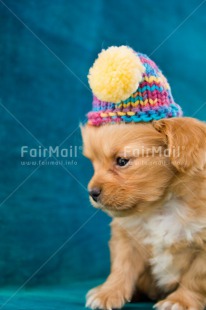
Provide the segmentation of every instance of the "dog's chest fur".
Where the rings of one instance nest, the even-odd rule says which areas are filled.
[[[157,212],[150,217],[129,217],[120,219],[119,224],[127,230],[133,241],[137,240],[137,244],[141,244],[145,245],[145,250],[147,249],[146,245],[150,246],[152,250],[149,260],[151,267],[152,273],[156,280],[159,286],[163,287],[170,284],[178,282],[180,276],[179,271],[175,266],[174,262],[175,258],[170,251],[171,246],[183,240],[190,242],[193,240],[193,236],[203,228],[204,224],[194,222],[189,220],[189,211],[187,207],[177,199],[174,198],[167,201],[161,210]]]

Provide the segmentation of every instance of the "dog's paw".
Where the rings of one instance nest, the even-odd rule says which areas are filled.
[[[182,303],[173,301],[168,299],[164,299],[166,300],[161,301],[154,305],[154,308],[158,310],[198,310],[198,309]]]
[[[125,293],[120,287],[118,288],[111,288],[109,289],[103,285],[89,291],[87,295],[86,307],[93,309],[100,309],[107,310],[118,309],[122,308],[127,301],[129,301]]]

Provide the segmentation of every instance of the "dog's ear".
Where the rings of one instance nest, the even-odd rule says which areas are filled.
[[[163,135],[163,138],[168,149],[169,156],[173,165],[178,171],[185,172],[191,172],[203,169],[206,163],[206,124],[195,119],[186,117],[182,117],[180,118],[163,119],[158,121],[154,121],[153,124],[154,128]]]

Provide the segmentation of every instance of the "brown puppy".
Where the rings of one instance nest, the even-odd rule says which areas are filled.
[[[113,219],[111,224],[112,234],[110,243],[111,257],[111,272],[105,283],[89,292],[87,296],[87,306],[93,309],[106,309],[121,308],[126,302],[130,300],[137,289],[147,294],[151,298],[160,299],[155,308],[162,310],[202,310],[206,304],[206,155],[206,124],[191,118],[172,118],[144,124],[115,124],[96,127],[87,125],[82,128],[82,133],[84,145],[84,155],[92,161],[94,168],[94,174],[88,186],[91,201],[94,207],[99,208],[111,215]]]

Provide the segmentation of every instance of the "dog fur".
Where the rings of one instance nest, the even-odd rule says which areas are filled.
[[[111,124],[95,127],[88,125],[81,127],[84,147],[84,155],[92,161],[94,168],[94,174],[88,186],[89,191],[93,188],[101,188],[101,193],[97,202],[90,197],[93,207],[101,209],[112,216],[110,248],[111,256],[111,272],[105,283],[89,291],[87,295],[87,306],[93,309],[106,309],[121,308],[126,302],[130,302],[136,290],[148,295],[151,299],[158,300],[155,306],[158,310],[203,310],[206,303],[206,143],[206,124],[192,118],[173,118],[163,119],[152,123],[126,124]],[[116,162],[119,157],[129,159],[128,165],[121,167]],[[152,147],[162,151],[151,153]]]

